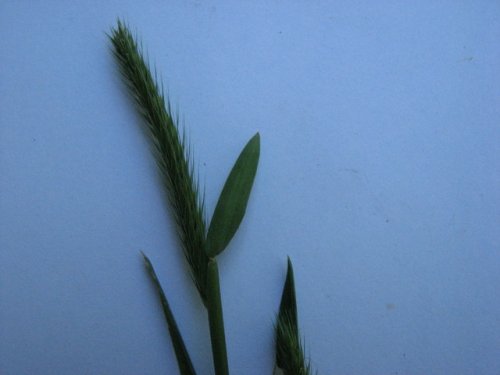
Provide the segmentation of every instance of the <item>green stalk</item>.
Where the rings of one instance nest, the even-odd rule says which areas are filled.
[[[219,276],[217,263],[215,259],[210,259],[208,266],[207,289],[208,313],[213,359],[215,372],[216,375],[229,375],[227,355],[222,305],[221,298]]]

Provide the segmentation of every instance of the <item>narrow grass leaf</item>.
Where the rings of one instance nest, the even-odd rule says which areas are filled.
[[[167,323],[178,364],[179,370],[181,375],[196,375],[195,371],[178,327],[165,294],[158,279],[151,262],[147,256],[143,253],[142,253],[145,263],[146,268],[157,291],[159,296]]]
[[[224,250],[236,232],[244,216],[257,169],[260,152],[260,136],[258,132],[250,140],[241,152],[230,173],[225,183],[217,204],[207,233],[206,252],[209,257],[214,257]]]

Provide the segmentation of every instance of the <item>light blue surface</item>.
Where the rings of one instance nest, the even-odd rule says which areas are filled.
[[[262,1],[247,2],[211,1],[37,1],[3,1],[0,7],[0,367],[1,375],[176,374],[177,369],[162,314],[138,254],[144,249],[156,266],[200,375],[213,374],[206,315],[190,282],[146,137],[119,77],[105,34],[120,15],[140,34],[178,109],[191,138],[211,213],[229,169],[246,141],[258,130],[262,138],[260,166],[245,220],[220,262],[230,366],[234,375],[271,374],[273,363],[273,319],[279,303],[288,254],[295,266],[301,328],[314,366],[321,375],[357,374],[500,374],[500,193],[500,104],[500,4],[494,1],[329,1]]]

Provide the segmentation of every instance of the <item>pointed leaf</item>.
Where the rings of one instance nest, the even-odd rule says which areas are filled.
[[[143,252],[142,254],[145,262],[146,268],[156,288],[159,295],[170,334],[177,360],[179,369],[181,375],[196,375],[195,371],[178,327],[166,297],[152,265],[148,257]]]
[[[251,139],[242,151],[232,169],[226,181],[220,196],[211,221],[207,236],[206,250],[208,257],[214,257],[224,250],[236,232],[244,216],[253,183],[256,173],[260,151],[260,136],[258,132]]]

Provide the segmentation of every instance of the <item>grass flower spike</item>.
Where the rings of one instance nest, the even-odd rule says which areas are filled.
[[[287,275],[286,278],[276,324],[276,374],[293,375],[311,375],[311,366],[305,355],[299,333],[297,308],[293,267],[290,259],[288,259]]]
[[[208,260],[204,250],[206,227],[202,199],[199,193],[200,189],[194,178],[194,173],[184,135],[181,139],[178,126],[171,113],[170,106],[166,104],[165,97],[162,87],[153,76],[138,44],[129,30],[122,22],[118,21],[117,27],[113,29],[110,38],[114,48],[114,54],[120,66],[122,74],[149,129],[158,165],[162,173],[179,229],[185,255],[190,266],[194,281],[202,299],[206,305],[207,284],[206,286]]]

